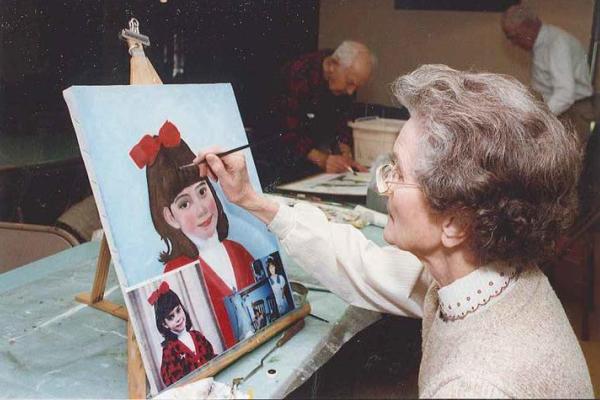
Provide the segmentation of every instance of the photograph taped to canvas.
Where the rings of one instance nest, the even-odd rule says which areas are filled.
[[[200,176],[198,168],[178,168],[192,162],[197,152],[212,145],[226,150],[247,144],[247,139],[230,84],[201,85],[74,86],[64,92],[117,273],[140,348],[153,394],[159,392],[244,340],[294,308],[289,283],[282,264],[276,239],[258,219],[228,201],[218,184]],[[244,150],[251,181],[257,192],[261,189],[250,151]]]
[[[233,293],[226,298],[225,303],[229,319],[237,340],[243,340],[248,338],[294,308],[292,293],[285,273],[281,264],[279,253],[275,252],[268,256],[254,261],[253,266],[256,283],[240,291]]]

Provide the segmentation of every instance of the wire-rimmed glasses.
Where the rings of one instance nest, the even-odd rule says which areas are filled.
[[[411,183],[405,183],[395,164],[391,163],[387,163],[379,166],[375,172],[377,190],[380,195],[384,195],[386,196],[392,194],[392,189],[391,184],[395,185],[408,188],[419,188],[419,185]]]

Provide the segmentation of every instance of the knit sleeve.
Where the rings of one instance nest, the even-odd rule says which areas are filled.
[[[445,384],[437,389],[432,395],[426,397],[437,398],[510,398],[510,396],[496,386],[484,380],[473,377],[460,377],[449,381]]]
[[[359,307],[392,314],[413,317],[422,317],[422,304],[428,283],[421,262],[412,254],[392,246],[381,247],[370,241],[357,229],[347,224],[330,223],[322,211],[312,205],[298,204],[292,208],[282,205],[268,228],[280,238],[283,247],[289,256],[301,267],[316,278],[331,291],[349,303]]]

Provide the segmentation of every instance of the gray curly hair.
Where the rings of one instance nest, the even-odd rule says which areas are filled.
[[[577,185],[582,163],[582,150],[580,142],[572,129],[562,124],[550,111],[545,104],[514,78],[496,74],[457,71],[444,65],[424,65],[413,72],[397,79],[393,85],[393,93],[418,122],[422,133],[419,146],[421,150],[414,173],[432,209],[442,213],[455,213],[465,218],[470,228],[470,246],[481,262],[506,261],[524,265],[540,261],[552,251],[555,239],[573,222],[577,207]]]

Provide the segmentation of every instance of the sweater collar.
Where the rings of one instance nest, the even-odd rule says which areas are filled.
[[[476,311],[487,304],[496,297],[507,291],[512,287],[511,283],[516,274],[516,268],[512,266],[497,264],[491,264],[480,267],[469,274],[438,290],[438,294],[440,305],[440,309],[442,316],[445,320],[453,320],[465,318],[467,315]]]

